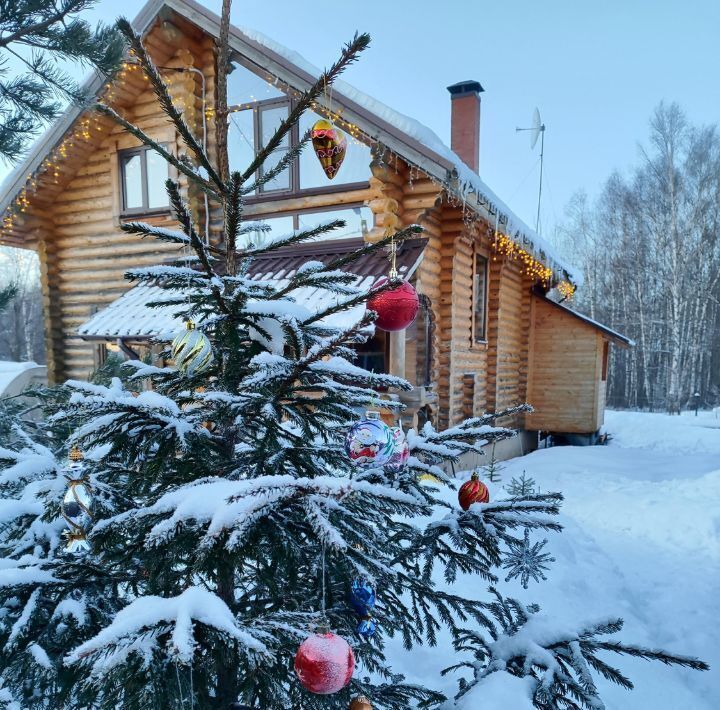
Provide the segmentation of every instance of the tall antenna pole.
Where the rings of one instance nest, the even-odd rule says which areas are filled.
[[[542,125],[540,130],[541,134],[540,170],[538,200],[536,222],[536,226],[535,230],[539,235],[540,231],[539,227],[540,223],[540,213],[542,189],[543,177],[544,144],[545,125]]]
[[[530,146],[533,151],[539,136],[541,140],[540,163],[540,172],[535,231],[539,234],[540,230],[540,214],[543,178],[544,156],[544,136],[546,127],[541,120],[539,110],[536,108],[533,115],[532,126],[528,127],[516,127],[516,132],[531,131],[530,138]]]

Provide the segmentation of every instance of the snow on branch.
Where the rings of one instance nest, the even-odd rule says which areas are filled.
[[[196,646],[193,625],[197,622],[237,641],[249,651],[263,654],[266,650],[265,645],[251,633],[239,627],[230,609],[216,594],[194,585],[175,597],[144,596],[140,597],[118,612],[112,622],[94,637],[77,647],[65,657],[65,664],[87,663],[92,658],[92,675],[100,675],[120,664],[124,663],[129,653],[136,653],[146,658],[169,636],[167,640],[171,656],[179,663],[188,664],[192,662]]]
[[[578,707],[600,710],[604,707],[592,674],[593,670],[615,683],[630,690],[634,686],[618,669],[611,666],[598,656],[598,652],[608,651],[700,670],[708,670],[707,664],[695,658],[673,654],[601,638],[619,631],[623,625],[622,619],[613,618],[581,626],[563,625],[542,614],[537,606],[525,606],[515,599],[502,597],[496,590],[490,589],[496,600],[486,605],[493,619],[488,618],[485,628],[455,630],[454,635],[455,651],[469,653],[473,658],[445,669],[444,673],[465,668],[472,670],[473,678],[461,680],[457,707],[470,708],[469,697],[484,697],[484,689],[493,690],[499,683],[510,687],[520,679],[525,679],[529,707],[542,708]]]
[[[129,527],[137,525],[139,520],[146,517],[158,517],[163,518],[151,528],[146,537],[147,545],[159,544],[176,535],[188,524],[208,528],[200,544],[212,546],[223,533],[233,531],[228,543],[229,548],[241,545],[249,529],[283,506],[300,497],[312,498],[314,507],[322,500],[341,501],[353,492],[384,501],[401,513],[424,503],[412,494],[402,492],[388,486],[349,479],[344,477],[320,476],[313,478],[297,478],[291,475],[274,475],[236,481],[221,479],[208,479],[183,486],[164,495],[152,505],[129,511],[97,523],[93,529],[96,533],[119,525]]]

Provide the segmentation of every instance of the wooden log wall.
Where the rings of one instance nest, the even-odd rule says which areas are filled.
[[[77,328],[95,312],[112,302],[130,287],[123,274],[129,269],[157,264],[178,253],[175,246],[124,234],[119,230],[121,205],[118,151],[139,145],[138,141],[115,124],[108,123],[94,152],[82,157],[82,164],[73,171],[48,211],[50,225],[40,238],[40,252],[47,320],[46,324],[49,377],[54,383],[69,378],[88,378],[95,366],[95,343],[83,341],[76,334]],[[177,151],[176,137],[147,82],[139,71],[130,74],[124,84],[115,93],[115,107],[153,138],[169,143]],[[201,62],[214,59],[207,49],[188,35],[180,43],[170,42],[159,29],[148,36],[146,46],[159,66],[180,68],[199,65],[204,72],[209,71]],[[170,84],[173,95],[195,96],[191,92],[196,85],[199,94],[199,76],[175,73]],[[195,130],[201,125],[202,103],[186,97],[186,115]],[[142,219],[161,226],[176,227],[176,223],[168,213]]]
[[[601,334],[592,327],[537,298],[532,298],[531,312],[532,332],[528,400],[535,408],[535,412],[526,416],[526,427],[532,430],[574,433],[591,433],[596,431],[602,423],[604,407],[605,384],[602,380],[602,364],[604,340]]]

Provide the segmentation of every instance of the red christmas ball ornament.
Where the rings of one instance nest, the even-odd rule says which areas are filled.
[[[473,473],[470,480],[464,483],[459,490],[458,495],[459,503],[463,510],[467,511],[472,504],[477,502],[484,503],[489,503],[489,491],[486,485],[480,480],[477,473]]]
[[[311,635],[300,645],[296,654],[294,665],[295,672],[304,688],[313,693],[326,695],[337,692],[349,684],[353,674],[355,662],[354,653],[348,643],[341,637],[331,632],[324,632]]]
[[[367,305],[368,309],[376,312],[379,316],[375,322],[377,327],[383,330],[392,332],[403,330],[413,323],[419,310],[419,297],[414,287],[406,281],[402,281],[397,287],[374,294],[368,299]],[[386,284],[388,279],[382,278],[375,284],[376,288]]]

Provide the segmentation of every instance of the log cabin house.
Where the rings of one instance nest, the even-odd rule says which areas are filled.
[[[252,266],[257,277],[278,279],[307,260],[325,259],[414,222],[424,226],[424,238],[403,246],[398,256],[399,272],[415,284],[423,304],[417,321],[405,333],[378,333],[357,356],[364,366],[405,376],[416,388],[408,400],[410,418],[420,414],[443,427],[468,416],[529,401],[536,411],[511,424],[529,430],[594,436],[603,421],[605,380],[611,343],[627,348],[629,340],[559,304],[557,294],[568,296],[579,283],[575,272],[536,234],[521,222],[479,178],[480,84],[471,80],[450,86],[452,122],[451,149],[425,127],[340,81],[290,137],[293,143],[320,116],[332,118],[350,136],[348,155],[337,178],[329,183],[312,152],[305,150],[295,165],[249,199],[245,216],[266,221],[274,235],[336,216],[347,220],[347,229],[335,239],[278,252]],[[0,208],[4,213],[0,243],[38,251],[41,267],[49,381],[88,377],[110,348],[134,356],[152,341],[179,327],[174,314],[146,307],[158,294],[147,286],[129,287],[124,271],[179,257],[176,248],[122,233],[117,227],[128,218],[174,227],[162,181],[171,173],[163,160],[114,123],[90,110],[71,107],[1,187]],[[212,154],[215,143],[212,116],[215,99],[216,43],[220,18],[192,0],[150,0],[134,22],[155,62],[166,77],[177,105]],[[251,30],[232,28],[233,70],[229,77],[231,167],[243,167],[319,72],[299,56]],[[183,149],[137,64],[130,57],[112,83],[92,77],[86,88],[177,153]],[[206,237],[218,241],[222,217],[190,191],[188,195]],[[387,272],[387,261],[374,257],[352,267],[359,280],[369,284]],[[309,299],[323,297],[316,293],[298,296]]]

